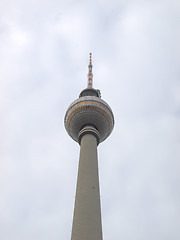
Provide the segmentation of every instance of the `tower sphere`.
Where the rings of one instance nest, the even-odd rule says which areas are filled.
[[[107,103],[103,100],[100,97],[100,91],[95,89],[91,87],[88,87],[81,92],[78,99],[73,102],[69,107],[66,112],[64,121],[66,130],[71,137],[76,141],[78,142],[78,135],[82,128],[88,125],[94,126],[98,131],[99,133],[99,142],[101,142],[105,140],[111,133],[113,129],[114,123],[114,117],[111,109]]]

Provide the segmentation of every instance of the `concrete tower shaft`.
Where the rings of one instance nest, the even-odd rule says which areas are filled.
[[[75,203],[74,212],[71,240],[102,240],[102,232],[101,215],[100,198],[99,183],[98,168],[97,151],[97,147],[98,131],[94,128],[90,126],[85,126],[80,134],[81,138],[80,143],[81,146],[80,151],[79,166],[77,182]]]

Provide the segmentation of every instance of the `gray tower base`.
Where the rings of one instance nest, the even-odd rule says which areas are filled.
[[[80,151],[79,166],[77,183],[76,196],[75,202],[73,224],[72,231],[71,240],[102,240],[102,235],[101,212],[100,204],[99,181],[98,170],[97,149],[97,145],[99,140],[99,136],[98,132],[94,127],[90,126],[86,126],[80,131],[79,136],[80,146],[81,144]]]

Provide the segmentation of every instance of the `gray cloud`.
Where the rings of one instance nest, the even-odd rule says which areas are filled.
[[[2,1],[0,31],[0,60],[1,68],[0,109],[2,117],[0,121],[0,141],[1,145],[0,158],[0,236],[1,240],[22,239],[70,239],[79,150],[79,146],[71,140],[65,131],[63,124],[64,115],[68,106],[86,86],[88,52],[93,51],[94,87],[101,89],[103,99],[107,101],[112,108],[115,115],[115,129],[111,136],[98,147],[104,239],[108,240],[131,239],[177,240],[180,238],[179,223],[180,210],[179,205],[180,196],[179,187],[179,145],[180,141],[179,112],[180,107],[179,62],[180,50],[179,9],[180,5],[178,1],[93,1],[89,2],[77,1],[14,1]]]

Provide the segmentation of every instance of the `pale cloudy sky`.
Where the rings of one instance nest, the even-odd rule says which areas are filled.
[[[1,0],[0,7],[0,179],[0,240],[7,240],[63,240],[70,239],[79,153],[79,146],[66,133],[64,127],[64,114],[69,104],[78,97],[81,90],[86,87],[89,51],[93,53],[94,88],[101,89],[102,97],[112,107],[115,117],[115,127],[111,136],[98,147],[103,229],[104,240],[180,240],[180,234],[180,109],[180,0],[99,0],[95,1],[45,0]]]

